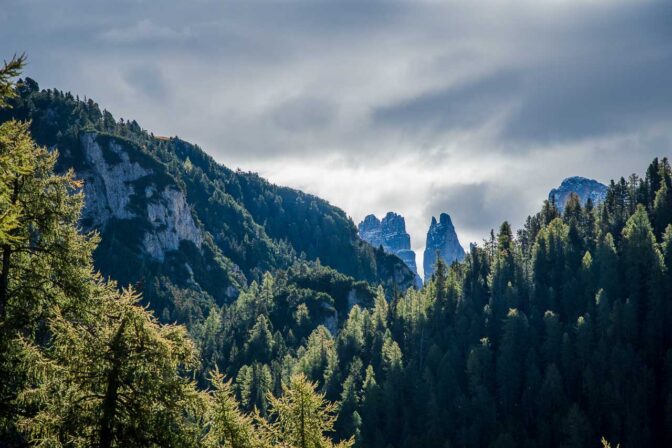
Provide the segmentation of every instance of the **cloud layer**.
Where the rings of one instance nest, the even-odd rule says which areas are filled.
[[[414,247],[421,256],[430,217],[444,211],[450,213],[464,244],[479,240],[506,218],[518,226],[565,176],[582,175],[604,180],[644,169],[651,157],[672,153],[672,5],[669,1],[545,0],[414,2],[327,1],[263,2],[103,0],[6,0],[0,13],[0,52],[6,57],[25,50],[30,62],[26,72],[44,87],[55,87],[91,97],[118,116],[135,119],[157,134],[176,135],[199,144],[223,164],[261,172],[272,180],[319,194],[347,211],[357,221],[370,212],[381,214],[391,209],[406,216]]]

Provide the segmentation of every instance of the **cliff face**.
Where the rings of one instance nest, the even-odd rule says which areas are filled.
[[[156,173],[150,168],[143,168],[138,161],[131,161],[128,150],[117,141],[105,139],[102,143],[98,141],[96,133],[90,132],[80,135],[81,150],[87,163],[78,172],[78,176],[84,180],[85,206],[83,213],[83,220],[89,230],[95,228],[103,232],[111,219],[124,220],[140,219],[149,225],[139,228],[142,232],[142,245],[145,253],[154,259],[163,261],[167,252],[178,250],[181,241],[189,241],[199,249],[203,241],[202,231],[196,226],[184,193],[175,185],[160,186],[152,181],[152,175]]]
[[[84,180],[85,208],[82,215],[89,228],[97,228],[104,227],[111,218],[124,219],[132,219],[135,215],[128,207],[132,196],[135,192],[134,183],[140,179],[151,174],[151,171],[143,168],[136,162],[131,162],[128,154],[117,142],[111,141],[103,147],[97,142],[97,133],[85,133],[80,136],[80,144],[86,163],[84,168],[77,171],[77,176]]]
[[[166,166],[142,151],[138,145],[125,139],[99,132],[85,131],[67,145],[60,145],[59,164],[63,167],[74,167],[76,176],[84,181],[85,204],[81,222],[84,231],[97,230],[101,236],[101,243],[94,254],[96,268],[106,275],[118,280],[121,285],[133,284],[149,298],[158,311],[173,308],[175,299],[189,290],[195,291],[206,300],[213,300],[219,303],[227,302],[236,297],[246,281],[235,264],[221,254],[204,228],[197,221],[182,184],[169,173]]]
[[[595,180],[577,176],[564,179],[559,187],[551,190],[549,194],[549,200],[554,200],[559,211],[563,211],[566,203],[572,193],[576,194],[579,198],[582,205],[585,205],[589,198],[595,204],[602,202],[605,199],[608,187],[605,185]]]
[[[381,222],[375,215],[371,214],[366,216],[364,220],[358,224],[358,232],[361,239],[369,243],[374,247],[385,246],[385,242],[383,241],[382,234]]]
[[[190,209],[183,192],[167,186],[160,194],[153,188],[147,188],[145,192],[149,201],[146,210],[148,219],[152,226],[151,231],[145,233],[143,244],[146,251],[153,257],[160,260],[164,259],[166,252],[178,249],[181,241],[190,241],[199,249],[203,240],[201,230],[196,227]]]
[[[417,272],[416,255],[411,249],[410,235],[406,232],[404,216],[389,211],[381,221],[374,215],[368,215],[358,226],[359,234],[362,239],[375,247],[382,247],[385,252],[398,256],[414,274],[416,278],[416,284],[421,285],[421,280]]]
[[[464,258],[465,254],[464,250],[461,246],[450,216],[445,213],[441,213],[438,223],[435,217],[433,217],[427,235],[426,247],[424,253],[424,277],[426,282],[431,278],[437,258],[437,252],[443,261],[449,265],[456,261],[460,261]]]

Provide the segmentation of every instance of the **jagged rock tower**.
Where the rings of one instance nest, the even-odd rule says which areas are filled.
[[[359,234],[362,239],[375,247],[381,247],[387,252],[398,256],[416,275],[416,283],[422,284],[421,280],[417,272],[416,255],[411,249],[410,235],[406,232],[404,216],[389,211],[381,221],[374,215],[368,215],[358,226]]]
[[[424,277],[426,282],[431,278],[437,258],[437,254],[449,265],[455,261],[459,261],[463,259],[465,255],[464,250],[460,243],[450,216],[445,213],[441,213],[438,221],[433,217],[427,234],[426,247],[424,253]]]

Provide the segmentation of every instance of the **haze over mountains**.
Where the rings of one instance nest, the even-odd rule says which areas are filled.
[[[422,281],[418,273],[416,261],[416,254],[411,249],[411,237],[406,231],[404,217],[389,211],[381,221],[374,215],[368,215],[358,226],[360,238],[376,247],[381,246],[386,252],[398,255],[417,276],[417,284],[422,286]],[[439,223],[433,216],[427,235],[423,260],[423,274],[425,281],[431,276],[438,252],[442,260],[449,265],[453,262],[463,260],[465,252],[460,243],[449,215],[442,212]]]
[[[257,172],[270,181],[314,194],[344,209],[357,223],[372,212],[381,217],[390,209],[404,215],[419,260],[430,216],[449,212],[463,242],[480,241],[492,224],[508,218],[516,228],[562,178],[580,174],[603,182],[650,162],[670,138],[669,122],[672,111],[667,77],[654,74],[670,72],[669,22],[670,2],[659,0],[644,2],[522,1],[513,6],[500,3],[489,5],[494,14],[484,16],[473,2],[395,2],[372,5],[350,2],[339,7],[329,2],[238,2],[235,7],[215,1],[200,2],[198,9],[185,2],[123,2],[124,7],[91,1],[31,2],[8,0],[0,18],[3,30],[17,37],[0,41],[4,55],[25,50],[31,59],[25,71],[44,87],[56,87],[92,97],[121,117],[135,119],[159,135],[177,135],[206,149],[215,160],[227,166]],[[578,24],[570,11],[577,6],[583,19]],[[566,71],[557,71],[557,61],[566,61]],[[362,171],[359,162],[377,160]],[[651,49],[645,54],[632,48]],[[465,38],[475,44],[464,47]]]
[[[85,181],[86,206],[83,223],[86,229],[100,229],[104,239],[97,252],[99,268],[123,283],[141,282],[148,297],[170,284],[159,285],[147,279],[186,278],[182,284],[210,292],[216,302],[232,300],[241,286],[256,278],[264,269],[289,266],[294,258],[302,255],[321,262],[357,279],[420,285],[416,258],[403,216],[389,212],[380,222],[372,215],[360,224],[359,235],[374,247],[368,248],[357,241],[356,230],[343,211],[316,197],[270,184],[254,174],[230,170],[217,164],[197,147],[176,138],[160,138],[144,133],[134,120],[120,130],[109,112],[101,112],[92,100],[84,102],[56,91],[40,91],[36,83],[28,78],[20,87],[21,99],[10,113],[16,117],[33,120],[34,133],[38,142],[61,150],[60,166],[73,166]],[[463,258],[464,252],[449,216],[441,214],[438,221],[432,218],[423,254],[430,260],[438,249],[447,263]],[[581,195],[600,195],[603,189],[592,191],[601,184],[572,180],[563,182],[560,190],[565,198],[571,190]],[[410,270],[375,250],[382,245],[385,252],[399,256]],[[99,116],[103,124],[97,129],[86,124]],[[423,272],[431,272],[432,262],[423,261]],[[207,275],[214,269],[224,269],[219,276]],[[303,216],[309,221],[297,222],[297,216]],[[320,233],[328,230],[329,237]]]

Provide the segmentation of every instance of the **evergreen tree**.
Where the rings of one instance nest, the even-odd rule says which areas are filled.
[[[663,260],[646,211],[640,204],[633,215],[629,218],[623,231],[623,259],[628,298],[631,302],[636,314],[634,324],[640,322],[644,325],[645,337],[645,342],[649,348],[654,350],[661,342],[662,332],[662,285]],[[632,333],[637,334],[640,328],[635,328]]]
[[[211,395],[207,418],[209,430],[204,443],[206,447],[221,448],[258,448],[269,446],[258,429],[254,425],[253,419],[248,415],[241,413],[234,396],[231,381],[225,381],[223,375],[218,372],[213,372],[211,379],[211,383],[214,388]]]
[[[655,225],[656,234],[661,235],[666,227],[672,222],[672,187],[669,179],[670,175],[666,174],[663,182],[660,188],[656,193],[653,205],[653,221]]]
[[[58,154],[37,146],[30,136],[28,124],[10,120],[0,125],[0,311],[0,431],[7,430],[6,437],[14,437],[17,416],[26,412],[16,401],[17,395],[26,385],[26,374],[19,366],[22,354],[18,340],[35,341],[49,340],[51,336],[45,329],[47,320],[54,317],[57,311],[68,318],[81,318],[86,314],[94,292],[98,289],[98,278],[92,273],[91,256],[97,238],[80,234],[77,227],[83,202],[79,189],[82,185],[74,180],[72,172],[57,176],[53,171]],[[3,94],[10,91],[9,79],[19,71],[25,59],[19,58],[11,61],[0,72],[0,90]],[[6,96],[2,96],[0,103],[5,104]]]
[[[272,436],[275,441],[293,448],[314,448],[347,447],[352,445],[353,441],[347,440],[334,445],[324,434],[332,432],[335,419],[336,406],[325,401],[323,395],[318,394],[315,390],[316,385],[308,381],[305,376],[298,374],[291,377],[289,384],[283,386],[283,395],[278,398],[271,396],[269,398],[272,408],[272,414],[276,420],[270,427]]]
[[[161,326],[152,315],[137,303],[138,297],[128,290],[120,295],[106,287],[85,321],[71,321],[57,308],[47,325],[54,336],[45,348],[22,338],[22,365],[33,385],[20,392],[17,401],[28,409],[36,409],[35,415],[20,418],[18,424],[34,446],[97,446],[103,448],[118,446],[197,446],[198,427],[195,423],[203,406],[203,402],[194,385],[179,374],[181,368],[193,368],[198,360],[196,351],[183,326]]]

